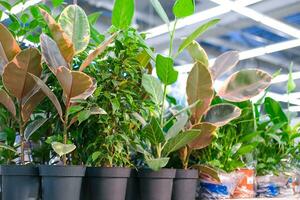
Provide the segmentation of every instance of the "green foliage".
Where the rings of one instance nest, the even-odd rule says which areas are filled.
[[[115,2],[112,14],[112,25],[119,29],[124,29],[128,28],[131,24],[133,18],[134,12],[134,8],[135,8],[134,4],[134,0],[115,0]]]
[[[178,78],[178,73],[175,69],[174,71],[174,66],[173,59],[168,57],[165,57],[159,54],[158,53],[156,60],[156,71],[157,75],[162,82],[163,83],[167,85],[170,85],[176,82]]]
[[[193,0],[177,0],[174,5],[173,7],[173,11],[174,15],[178,18],[183,18],[191,15],[194,14],[195,10],[195,1]]]
[[[158,1],[160,0],[150,0],[151,3],[154,8],[162,20],[167,24],[171,23],[170,22],[168,16],[162,6],[160,2]]]

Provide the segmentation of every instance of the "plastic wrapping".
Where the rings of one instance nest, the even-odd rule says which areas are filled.
[[[253,169],[240,169],[236,171],[244,176],[242,177],[238,183],[232,196],[232,198],[251,198],[255,197],[256,194],[254,185],[255,186],[254,182],[255,178],[255,170]]]

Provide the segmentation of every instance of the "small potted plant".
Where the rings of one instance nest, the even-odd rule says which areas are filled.
[[[25,164],[30,164],[29,157],[31,156],[26,154],[26,148],[29,137],[48,120],[42,119],[30,122],[30,118],[35,108],[45,96],[44,95],[40,95],[38,100],[35,96],[39,90],[35,83],[27,73],[31,73],[38,77],[42,77],[41,55],[38,49],[34,48],[27,48],[22,51],[17,42],[5,26],[0,23],[0,28],[2,33],[0,39],[0,50],[1,54],[0,75],[1,75],[4,88],[0,90],[1,104],[10,112],[14,119],[18,124],[20,154],[12,147],[2,144],[1,146],[14,152],[20,156],[16,161],[19,165],[1,165],[2,181],[2,198],[9,199],[32,198],[37,199],[39,195],[39,183],[38,168],[34,166]],[[16,182],[20,184],[19,188],[14,186]]]

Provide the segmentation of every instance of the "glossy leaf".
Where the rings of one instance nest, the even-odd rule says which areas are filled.
[[[142,81],[142,85],[146,91],[150,94],[152,99],[156,104],[161,105],[163,100],[163,92],[162,87],[160,81],[156,78],[152,76],[147,74],[143,74]]]
[[[15,118],[16,116],[16,110],[15,105],[12,99],[11,98],[4,90],[0,89],[0,104],[2,104]]]
[[[93,86],[93,83],[91,77],[90,77],[84,73],[76,71],[72,71],[65,67],[61,67],[57,69],[57,73],[56,76],[61,85],[63,89],[64,93],[69,100],[72,98],[82,94],[87,91],[87,90]]]
[[[27,73],[31,73],[39,77],[40,77],[42,71],[41,62],[41,56],[38,50],[34,48],[29,48],[22,51],[5,67],[3,74],[3,83],[5,87],[12,95],[20,100],[26,96],[35,86],[35,82]]]
[[[41,79],[36,76],[32,74],[30,74],[30,75],[36,83],[41,89],[47,97],[48,97],[55,107],[62,121],[64,121],[63,119],[63,115],[61,106],[56,96],[55,95]]]
[[[167,85],[170,85],[176,82],[178,77],[178,73],[175,69],[174,71],[174,64],[173,59],[169,57],[165,57],[159,54],[158,54],[156,58],[156,71],[157,75],[162,82]]]
[[[64,31],[68,36],[71,40],[74,46],[75,51],[75,55],[85,50],[87,47],[89,43],[90,39],[90,27],[89,23],[88,18],[85,13],[84,10],[77,5],[68,5],[62,12],[59,18],[58,22]]]
[[[96,79],[92,78],[92,83],[91,87],[90,87],[84,92],[77,96],[71,98],[71,102],[75,102],[79,100],[85,100],[89,98],[89,97],[93,95],[93,94],[97,88],[97,83]]]
[[[166,144],[164,145],[163,150],[163,155],[169,156],[168,155],[171,153],[185,146],[196,139],[197,138],[201,135],[201,130],[188,130],[190,131],[181,132],[174,137],[168,140]]]
[[[284,123],[288,123],[288,118],[282,109],[280,103],[273,99],[269,97],[266,97],[264,103],[265,112],[267,113],[271,120],[274,124]]]
[[[209,62],[208,57],[204,49],[202,48],[198,42],[194,41],[187,47],[187,49],[188,51],[191,56],[195,62],[200,62],[204,65],[208,67],[209,66]]]
[[[293,92],[296,88],[296,84],[293,78],[292,72],[293,64],[294,63],[291,63],[289,69],[289,76],[287,86],[287,93],[289,93]]]
[[[9,61],[8,60],[4,50],[0,42],[0,75],[4,74],[3,73],[4,68]]]
[[[66,62],[59,49],[57,45],[54,40],[53,40],[48,36],[45,34],[41,34],[40,39],[41,46],[41,50],[43,58],[47,64],[50,70],[55,74],[58,67],[63,66],[68,67],[69,69],[69,64]]]
[[[176,1],[173,7],[173,11],[174,15],[178,18],[183,18],[191,15],[194,14],[195,10],[195,4],[194,0],[176,0]]]
[[[201,132],[200,136],[199,136],[191,142],[189,144],[190,148],[195,149],[201,149],[206,147],[211,144],[213,137],[217,128],[215,125],[205,122],[198,124],[192,127],[192,129],[202,130],[201,131]]]
[[[21,50],[17,42],[14,38],[12,34],[9,31],[4,25],[0,23],[0,31],[1,35],[0,38],[0,42],[2,46],[6,56],[6,57],[10,62],[18,53],[20,53]]]
[[[64,155],[66,155],[72,152],[76,149],[76,146],[73,144],[65,144],[58,142],[53,142],[51,145],[53,150],[61,157]]]
[[[160,158],[152,159],[147,159],[146,157],[145,161],[149,168],[153,170],[153,171],[157,171],[164,167],[168,164],[170,158],[166,158],[168,157],[164,158]]]
[[[168,16],[165,11],[160,2],[158,1],[160,0],[150,0],[151,3],[157,13],[164,22],[164,23],[169,24],[170,22]]]
[[[124,29],[128,28],[131,24],[134,14],[134,9],[135,5],[134,4],[134,0],[115,0],[114,6],[112,14],[112,25],[120,29]]]
[[[212,20],[204,24],[198,28],[190,35],[183,41],[179,47],[177,55],[178,54],[179,54],[186,48],[195,40],[207,30],[207,29],[216,24],[220,21],[219,19],[215,19],[213,20]]]
[[[191,105],[200,100],[201,104],[191,108],[192,114],[193,117],[196,123],[200,120],[201,120],[202,116],[207,110],[209,107],[214,96],[213,82],[209,71],[206,66],[199,62],[197,62],[192,69],[188,76],[186,90],[188,104]]]
[[[188,115],[186,114],[181,114],[177,119],[177,121],[171,126],[167,132],[166,137],[165,135],[166,140],[170,140],[168,139],[175,137],[179,132],[183,130],[188,120]]]
[[[163,131],[160,126],[158,122],[155,117],[152,117],[150,122],[143,128],[142,133],[143,131],[143,136],[148,139],[151,143],[151,144],[156,145],[160,143],[164,142],[164,139],[165,140]]]
[[[116,34],[113,34],[110,38],[98,47],[91,53],[88,56],[83,62],[80,67],[79,71],[83,71],[87,66],[89,66],[92,61],[98,56],[102,53],[104,52],[104,51],[108,46],[109,45],[113,42],[116,36]],[[63,66],[62,64],[61,66]]]
[[[223,74],[235,67],[238,64],[239,60],[239,52],[237,51],[228,51],[230,52],[226,52],[218,57],[216,59],[213,65],[210,69],[214,79],[216,79],[222,75]]]
[[[34,134],[48,119],[46,118],[44,119],[38,119],[34,121],[27,125],[27,126],[24,132],[24,136],[25,140],[27,140],[28,141],[32,134]]]
[[[211,107],[210,107],[205,116],[204,119],[205,122],[208,122],[218,127],[224,126],[225,125],[234,119],[238,118],[241,114],[241,109],[236,106],[229,104],[223,103],[225,104],[218,104]]]
[[[64,58],[67,63],[71,63],[72,60],[75,53],[75,49],[71,39],[69,37],[63,30],[62,28],[49,13],[42,9],[40,9],[40,11],[44,18],[50,30],[54,40],[59,48],[60,51]]]
[[[272,77],[267,73],[261,70],[253,69],[246,69],[248,70],[243,70],[235,73],[227,79],[225,83],[223,84],[218,93],[218,95],[226,100],[234,102],[238,102],[245,101],[257,95],[269,86],[271,82]]]

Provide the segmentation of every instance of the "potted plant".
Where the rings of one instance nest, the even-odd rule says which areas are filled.
[[[2,144],[2,148],[10,149],[20,156],[17,161],[19,165],[14,166],[10,165],[5,165],[1,166],[2,180],[2,197],[5,199],[9,199],[32,198],[37,199],[39,194],[39,184],[38,167],[24,164],[30,163],[29,158],[30,155],[27,155],[26,147],[27,141],[34,132],[47,121],[44,119],[38,120],[28,123],[35,107],[39,104],[44,97],[44,95],[40,95],[39,99],[35,98],[38,88],[34,81],[26,73],[31,73],[38,77],[42,76],[41,55],[38,49],[34,48],[21,49],[16,41],[6,27],[1,24],[0,25],[1,32],[3,33],[0,38],[1,58],[2,62],[1,63],[0,69],[3,85],[5,89],[0,90],[1,101],[0,102],[11,114],[18,123],[19,140],[20,154],[12,147]],[[15,182],[20,183],[23,187],[14,188]]]
[[[53,166],[47,165],[42,165],[39,167],[42,180],[42,189],[43,199],[80,199],[81,186],[83,177],[85,176],[85,167],[81,166],[67,165],[71,163],[71,156],[67,155],[75,150],[76,146],[72,142],[70,137],[69,129],[73,123],[81,119],[77,116],[73,116],[79,106],[78,103],[82,102],[94,93],[96,87],[96,83],[92,78],[81,71],[92,62],[95,57],[102,52],[109,43],[106,43],[87,56],[84,62],[82,69],[76,71],[72,69],[73,57],[84,51],[88,47],[90,36],[90,26],[85,12],[78,5],[68,5],[62,12],[57,23],[47,11],[40,9],[40,12],[47,23],[54,40],[44,33],[40,37],[41,49],[43,58],[51,72],[54,74],[63,90],[62,101],[59,101],[55,95],[41,79],[32,73],[29,73],[40,89],[50,99],[57,111],[60,119],[63,125],[63,133],[60,141],[52,141],[51,145],[53,149],[62,159],[63,166],[57,165]],[[102,114],[97,107],[95,109],[93,114]],[[63,110],[60,102],[64,102],[64,110]]]

